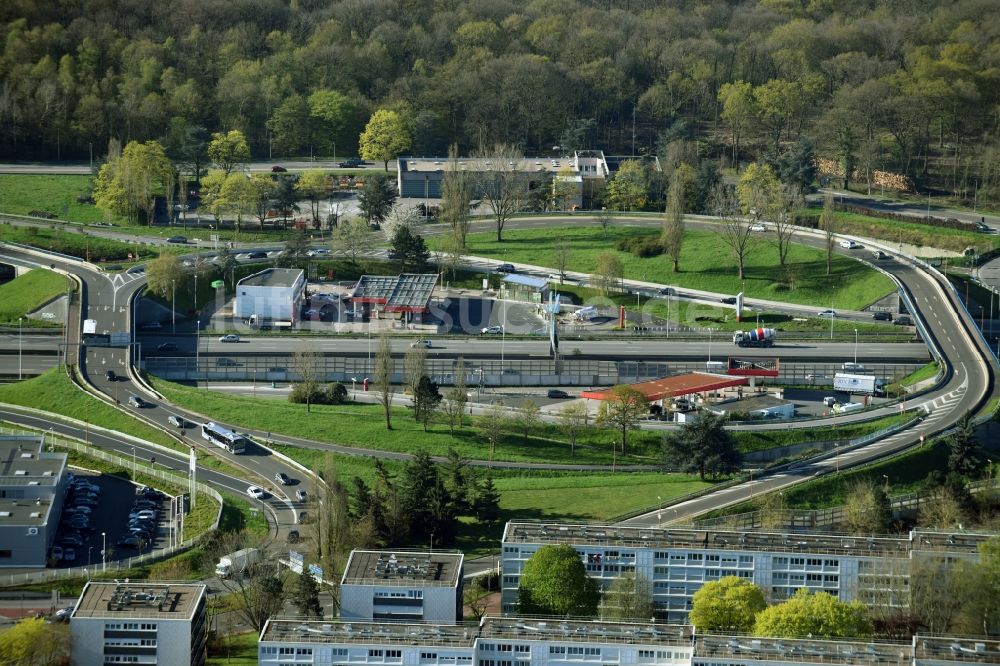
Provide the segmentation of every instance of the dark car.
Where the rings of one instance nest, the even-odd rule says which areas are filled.
[[[502,273],[516,273],[516,268],[512,264],[508,263],[502,263],[497,268],[497,272]]]
[[[736,297],[725,297],[720,300],[724,304],[731,304],[735,305],[737,301]]]
[[[167,238],[166,243],[184,244],[188,243],[187,242],[187,238],[183,236],[174,236]]]
[[[287,540],[288,544],[293,544],[298,543],[300,539],[300,533],[296,530],[291,530],[288,535]]]
[[[284,167],[279,165],[273,165],[271,168],[272,173],[283,173],[287,172],[287,168]]]
[[[129,548],[140,549],[142,546],[142,538],[133,535],[123,537],[116,542],[116,547],[123,548]]]
[[[896,317],[893,322],[896,325],[905,326],[909,326],[914,325],[910,317],[903,315]]]
[[[105,373],[106,381],[113,382],[117,381],[117,376],[114,370],[109,369]]]
[[[252,251],[247,254],[249,259],[263,259],[267,257],[267,253],[263,251]]]
[[[892,321],[892,315],[888,312],[881,311],[872,313],[872,319],[878,321]]]
[[[547,393],[548,398],[557,399],[561,399],[570,398],[569,394],[565,391],[558,389],[550,389]]]
[[[338,165],[341,168],[350,168],[359,167],[364,165],[364,162],[361,158],[353,157],[346,160],[339,162]]]
[[[158,322],[150,322],[141,324],[139,328],[143,330],[159,330],[163,328],[162,323]]]
[[[163,343],[157,346],[157,351],[176,351],[179,349],[175,343]]]

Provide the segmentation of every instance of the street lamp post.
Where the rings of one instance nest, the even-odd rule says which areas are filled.
[[[506,297],[505,290],[501,287],[501,293],[503,298],[502,302],[501,329],[501,385],[502,385],[504,366],[505,345],[506,315]]]
[[[88,567],[90,567],[92,560],[92,552],[93,546],[89,546],[88,549]]]
[[[106,571],[106,532],[101,532],[102,540],[102,548],[101,552],[102,560],[102,572]]]
[[[133,475],[137,474],[136,473],[137,468],[136,457],[136,450],[134,446],[132,447],[133,469]]]
[[[857,365],[857,361],[858,339],[858,329],[855,328],[854,331],[855,336],[854,355],[854,360],[855,366]]]
[[[176,332],[175,326],[176,318],[175,295],[175,280],[171,278],[172,292],[171,306],[172,314],[172,333]]]
[[[22,326],[23,318],[19,316],[19,325],[18,348],[18,376],[19,382],[22,378],[22,340],[23,330]]]

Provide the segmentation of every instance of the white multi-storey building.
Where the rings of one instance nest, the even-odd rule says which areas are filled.
[[[351,554],[343,575],[340,588],[340,617],[344,620],[381,620],[451,624],[461,621],[463,604],[463,555],[459,553],[431,551],[412,552],[355,550]]]
[[[845,602],[856,599],[870,605],[900,607],[907,606],[910,561],[922,555],[938,557],[978,557],[977,546],[992,535],[982,534],[915,531],[904,537],[860,537],[826,534],[777,533],[666,528],[640,528],[605,525],[549,524],[511,521],[505,528],[502,551],[502,613],[516,613],[520,575],[526,561],[545,544],[568,544],[578,551],[588,573],[605,587],[624,573],[635,572],[651,582],[658,615],[670,622],[686,622],[693,595],[704,583],[728,576],[739,576],[759,585],[772,600],[782,600],[801,588],[832,593]]]
[[[70,624],[72,640],[71,660],[74,665],[89,666],[104,664],[169,664],[173,666],[200,666],[205,663],[207,634],[206,615],[206,586],[201,584],[179,583],[175,584],[99,582],[91,581],[85,587],[71,616]]]
[[[55,539],[67,486],[67,454],[44,451],[43,438],[35,435],[0,436],[0,567],[46,567],[49,551]]]
[[[299,318],[299,310],[303,300],[306,284],[304,271],[299,269],[270,268],[241,279],[237,284],[234,305],[234,316],[245,319],[255,318],[256,325],[261,326],[263,321],[285,322],[296,323]]]
[[[1000,663],[1000,642],[994,640],[920,635],[908,642],[755,638],[744,636],[696,635],[693,626],[630,622],[576,621],[557,618],[486,617],[477,625],[466,626],[389,623],[307,621],[276,618],[269,619],[260,636],[258,656],[260,666],[359,666],[372,664],[396,666],[577,666],[589,664],[603,666],[814,666],[818,664],[841,664],[851,666],[952,666]]]

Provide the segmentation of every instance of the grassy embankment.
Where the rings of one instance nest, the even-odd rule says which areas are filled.
[[[547,229],[507,230],[502,243],[497,243],[493,233],[475,233],[468,236],[469,254],[506,261],[548,266],[556,265],[555,250],[556,242],[567,242],[571,248],[569,270],[591,274],[596,268],[598,255],[607,251],[614,252],[623,263],[625,278],[685,288],[732,294],[742,291],[749,297],[795,302],[824,308],[861,309],[894,290],[894,286],[888,278],[847,257],[835,256],[830,276],[826,274],[825,254],[821,250],[794,243],[789,251],[787,268],[780,268],[775,245],[761,237],[754,250],[747,255],[744,284],[738,279],[736,265],[719,236],[709,231],[687,230],[680,262],[681,272],[674,273],[665,257],[638,258],[630,253],[613,249],[617,240],[637,236],[657,236],[658,231],[613,225],[605,233],[597,226],[575,227],[560,227],[558,235]],[[429,245],[438,250],[444,241],[440,238],[430,238]]]
[[[33,269],[7,283],[0,286],[0,325],[19,325],[25,327],[59,327],[58,322],[26,318],[27,313],[32,312],[53,298],[67,292],[67,280],[63,275],[44,269]],[[22,322],[17,321],[24,316]]]

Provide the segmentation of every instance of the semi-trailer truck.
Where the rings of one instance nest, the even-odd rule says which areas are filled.
[[[864,394],[873,395],[883,393],[885,388],[885,381],[872,375],[845,373],[836,373],[834,377],[834,389],[853,394]]]
[[[255,548],[246,548],[221,557],[215,568],[216,577],[226,578],[243,573],[248,567],[262,560],[262,555],[261,551]]]

